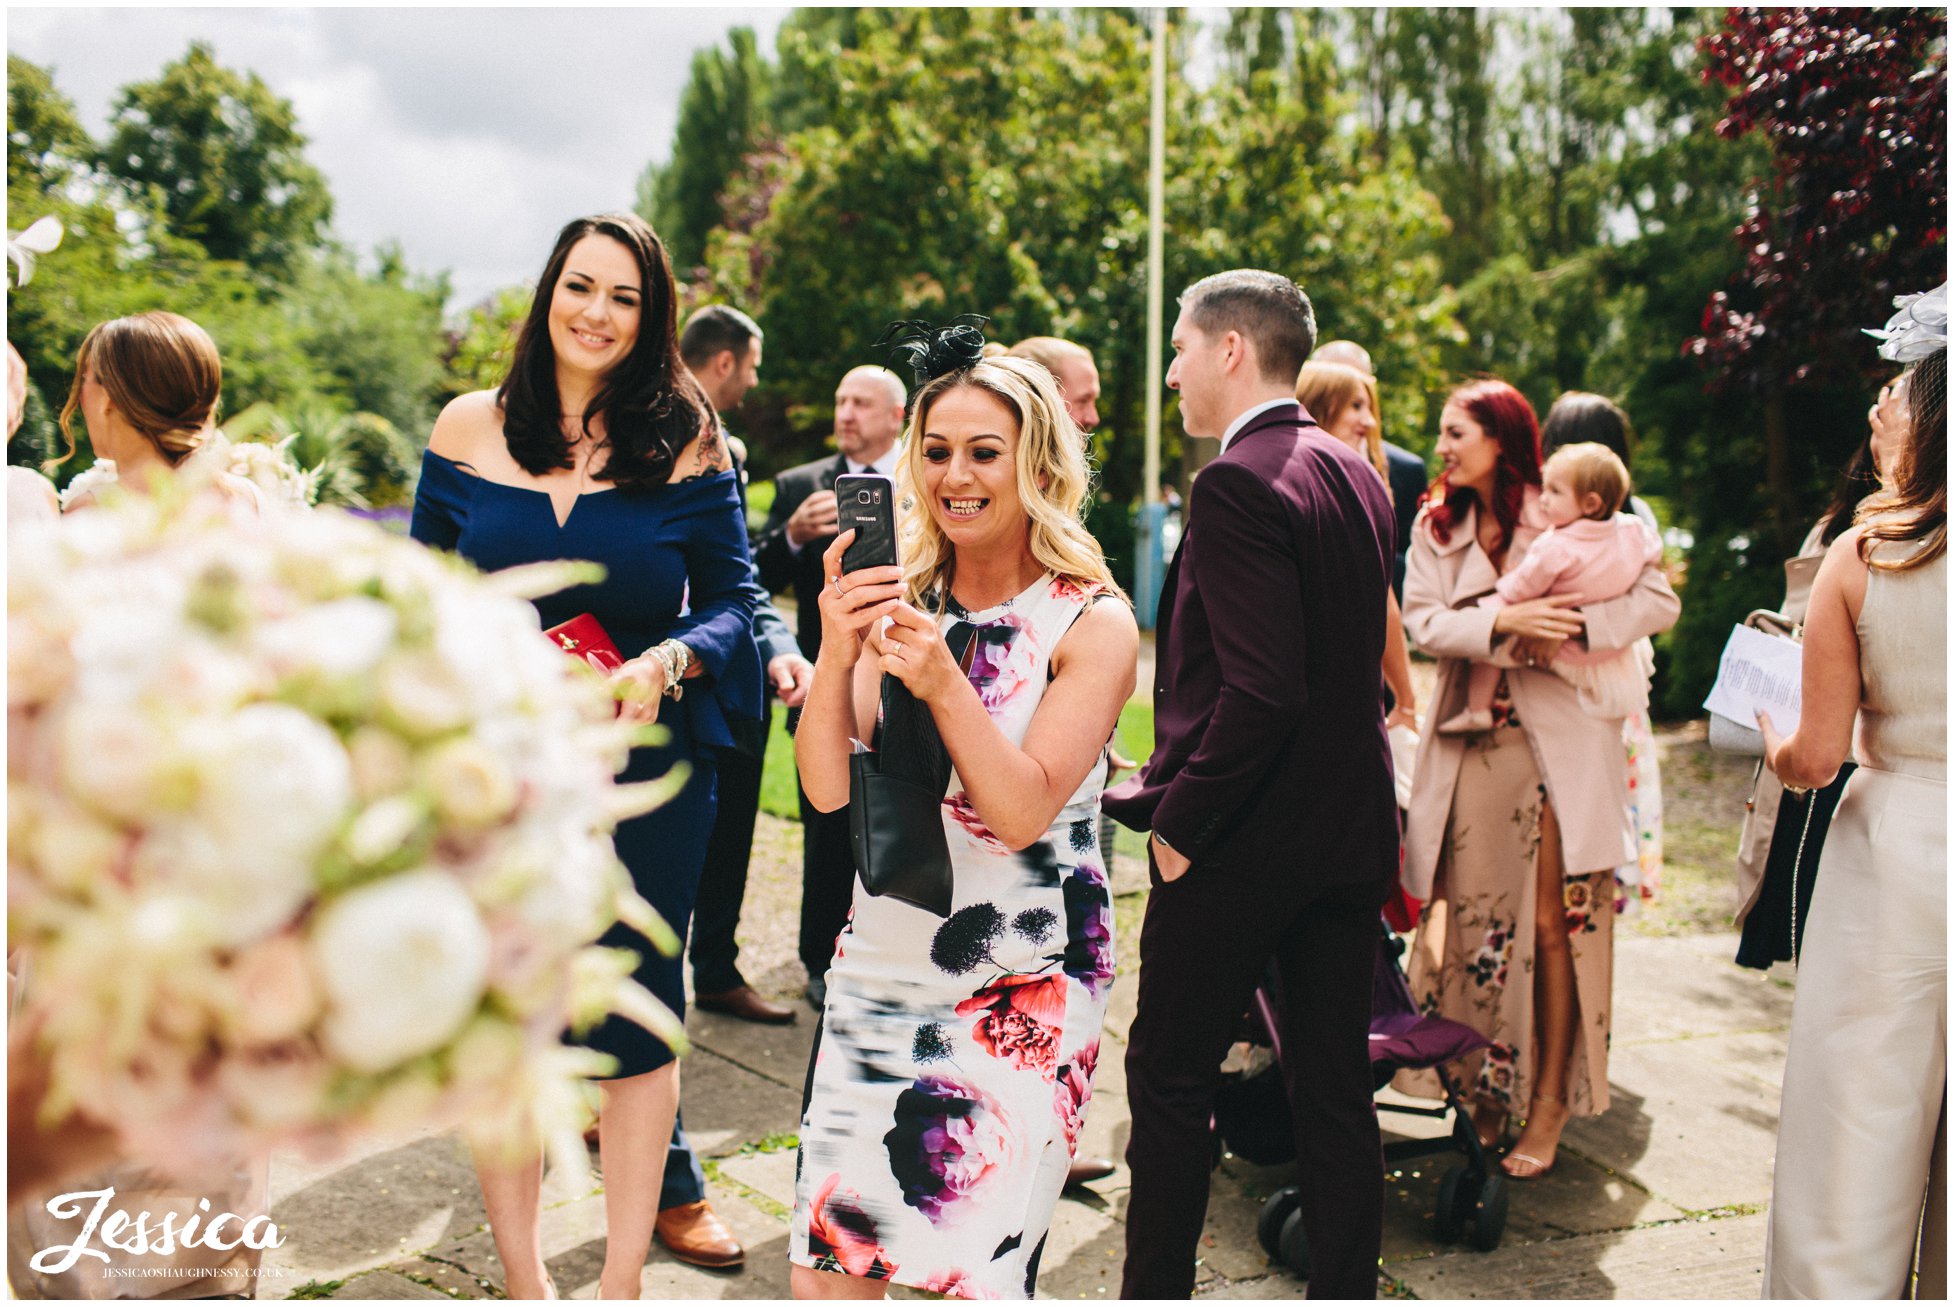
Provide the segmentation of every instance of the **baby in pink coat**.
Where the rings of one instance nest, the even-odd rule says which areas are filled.
[[[1577,595],[1584,604],[1616,598],[1630,591],[1646,566],[1660,557],[1660,541],[1641,519],[1618,511],[1629,493],[1629,473],[1619,457],[1601,443],[1585,442],[1560,447],[1545,463],[1539,507],[1552,525],[1531,544],[1520,564],[1497,582],[1495,593],[1478,601],[1489,609],[1548,595]],[[1644,641],[1631,649],[1592,652],[1572,642],[1563,645],[1549,669],[1576,688],[1580,705],[1591,716],[1620,719],[1647,708],[1652,661]],[[1493,729],[1492,706],[1502,668],[1488,663],[1473,663],[1468,678],[1467,708],[1436,727],[1440,734],[1457,735]]]

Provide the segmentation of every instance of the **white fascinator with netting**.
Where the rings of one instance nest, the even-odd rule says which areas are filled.
[[[1944,281],[1940,286],[1929,292],[1895,297],[1894,302],[1896,310],[1883,329],[1866,329],[1866,333],[1881,342],[1878,352],[1886,360],[1904,364],[1916,362],[1946,348],[1948,315],[1947,285]]]

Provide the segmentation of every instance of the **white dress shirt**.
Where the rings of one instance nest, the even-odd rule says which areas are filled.
[[[1265,401],[1246,410],[1235,418],[1224,433],[1221,443],[1221,449],[1224,453],[1230,442],[1253,418],[1266,411],[1281,405],[1293,405],[1299,402],[1293,398],[1280,398]]]

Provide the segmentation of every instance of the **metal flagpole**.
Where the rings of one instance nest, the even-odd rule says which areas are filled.
[[[1151,56],[1151,89],[1145,388],[1146,397],[1143,498],[1136,536],[1136,615],[1142,628],[1153,629],[1165,571],[1162,531],[1165,516],[1159,490],[1160,472],[1164,250],[1164,165],[1167,9],[1155,9]]]

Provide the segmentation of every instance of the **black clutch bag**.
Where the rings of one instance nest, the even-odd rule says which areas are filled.
[[[881,714],[875,735],[876,749],[851,754],[849,815],[852,853],[863,884],[871,895],[892,897],[947,919],[952,909],[953,874],[941,810],[951,771],[949,758],[927,706],[916,700],[897,678],[884,674],[881,680]]]

